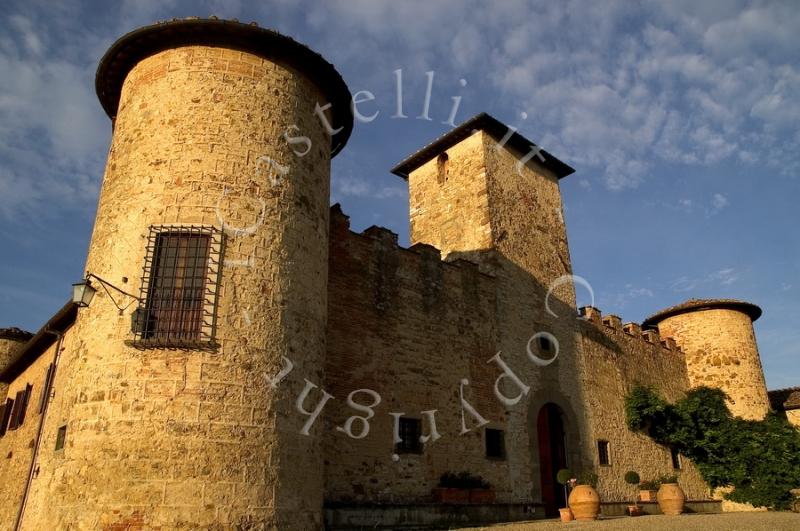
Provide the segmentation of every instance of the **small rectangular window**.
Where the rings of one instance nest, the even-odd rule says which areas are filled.
[[[597,442],[598,450],[599,465],[607,466],[611,464],[610,461],[609,441],[600,440]]]
[[[66,437],[67,425],[63,425],[58,428],[56,440],[55,450],[58,451],[63,449],[65,445]]]
[[[494,459],[505,459],[504,430],[487,428],[485,431],[485,443],[486,457]]]
[[[673,448],[671,448],[670,451],[671,455],[672,465],[674,469],[682,469],[682,460],[680,452]]]
[[[552,349],[552,343],[548,337],[543,336],[539,336],[538,339],[539,347],[542,352],[550,352]]]
[[[399,436],[401,441],[395,444],[395,453],[402,454],[421,454],[423,449],[420,439],[421,433],[421,420],[411,418],[401,417],[399,420]]]
[[[132,326],[135,336],[134,345],[142,347],[179,347],[199,348],[213,343],[215,327],[216,300],[221,269],[222,233],[213,227],[183,226],[158,226],[151,229],[144,266],[140,299],[143,303],[134,314]]]

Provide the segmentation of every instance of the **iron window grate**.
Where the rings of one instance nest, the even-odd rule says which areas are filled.
[[[221,271],[221,261],[223,242],[222,232],[214,227],[189,225],[160,225],[150,227],[145,256],[140,293],[140,305],[133,314],[132,329],[134,336],[133,345],[142,348],[183,348],[198,349],[215,347],[216,309]]]

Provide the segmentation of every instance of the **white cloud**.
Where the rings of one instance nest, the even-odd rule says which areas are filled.
[[[91,210],[94,206],[110,125],[102,113],[95,98],[92,83],[94,66],[89,63],[79,64],[49,48],[45,54],[41,27],[25,17],[15,15],[9,18],[11,30],[0,43],[0,124],[0,192],[0,214],[7,220],[29,219],[39,212],[50,212],[66,207]]]
[[[715,193],[712,198],[711,205],[712,212],[716,213],[720,211],[727,206],[729,202],[727,198],[723,195],[719,193]]]
[[[346,176],[334,175],[332,179],[332,190],[335,202],[338,197],[352,197],[378,199],[379,200],[403,197],[407,197],[407,190],[403,188],[390,186],[375,186],[363,178],[350,175]]]
[[[692,278],[685,276],[679,277],[670,283],[669,289],[674,292],[681,293],[692,292],[700,288],[728,286],[735,284],[741,277],[741,272],[733,268],[724,268],[710,273],[704,277],[700,278]]]

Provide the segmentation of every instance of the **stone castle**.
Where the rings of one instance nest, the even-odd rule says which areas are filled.
[[[412,246],[399,248],[396,234],[376,226],[356,234],[338,205],[330,206],[330,160],[345,144],[354,124],[350,90],[331,64],[295,40],[254,25],[214,19],[183,19],[143,27],[120,38],[101,59],[96,78],[97,95],[112,121],[113,133],[82,284],[75,285],[76,295],[34,335],[14,328],[0,331],[0,394],[4,398],[0,438],[0,529],[322,529],[443,525],[531,519],[555,515],[565,496],[554,477],[559,468],[596,472],[605,514],[621,511],[637,490],[622,479],[629,469],[648,479],[676,472],[693,510],[718,510],[720,504],[689,461],[625,427],[624,396],[635,384],[652,385],[672,401],[697,384],[723,388],[735,415],[760,419],[771,409],[752,324],[762,311],[755,305],[733,300],[693,300],[655,314],[640,325],[577,304],[558,181],[575,171],[547,152],[526,156],[536,146],[485,113],[469,120],[401,162],[392,172],[409,182]],[[437,504],[431,493],[446,472],[477,474],[490,484],[493,495],[477,505]],[[800,399],[788,389],[775,404],[798,422]]]

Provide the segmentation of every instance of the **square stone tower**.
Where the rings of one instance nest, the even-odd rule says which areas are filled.
[[[547,288],[561,277],[572,274],[558,180],[573,173],[574,169],[557,159],[490,115],[482,113],[465,122],[397,165],[392,172],[408,180],[410,191],[411,244],[424,243],[440,248],[443,256],[471,258],[490,270],[496,268],[503,259],[513,264],[544,289],[542,297],[547,293]],[[574,291],[569,286],[556,291],[566,304],[574,306]]]
[[[553,496],[554,474],[564,465],[579,469],[589,460],[582,382],[583,365],[577,337],[575,297],[559,182],[574,170],[485,112],[472,118],[403,161],[392,172],[408,180],[410,193],[411,244],[423,243],[438,247],[447,261],[460,258],[476,262],[484,272],[497,276],[496,351],[523,381],[530,385],[524,407],[508,407],[505,412],[515,493],[532,492],[538,500]],[[540,448],[551,446],[538,439],[537,423],[546,422],[556,411],[569,444],[558,462],[541,458]]]

